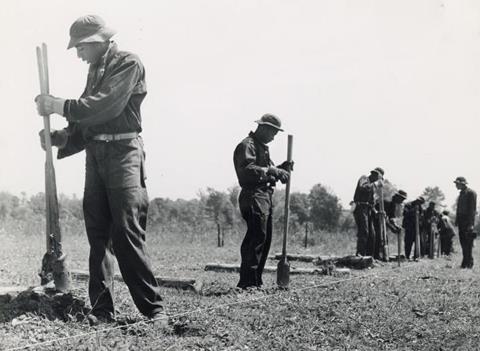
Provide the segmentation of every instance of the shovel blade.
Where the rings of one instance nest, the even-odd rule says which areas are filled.
[[[289,284],[290,268],[290,266],[286,258],[284,258],[279,261],[277,268],[277,284],[278,286],[283,288],[287,288]]]

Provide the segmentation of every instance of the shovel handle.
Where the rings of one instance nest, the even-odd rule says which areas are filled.
[[[284,222],[283,244],[282,249],[282,254],[284,260],[286,257],[286,248],[288,232],[289,222],[290,197],[291,172],[289,169],[289,177],[286,185],[285,198]],[[292,161],[293,137],[293,135],[288,135],[287,156],[287,161],[290,162]]]

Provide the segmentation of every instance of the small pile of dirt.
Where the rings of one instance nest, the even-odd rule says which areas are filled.
[[[85,302],[71,293],[60,293],[52,289],[32,288],[20,293],[16,298],[8,302],[0,305],[0,321],[4,322],[25,314],[32,314],[40,316],[50,320],[54,320],[59,319],[63,321],[79,321],[84,319],[89,310],[85,306]]]

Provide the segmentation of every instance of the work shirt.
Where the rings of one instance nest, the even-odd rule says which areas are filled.
[[[249,189],[253,190],[260,187],[265,186],[270,182],[274,185],[274,178],[268,175],[267,174],[268,168],[273,165],[273,163],[270,158],[269,150],[268,146],[263,143],[256,138],[254,133],[250,131],[249,135],[238,144],[235,150],[233,159],[235,169],[240,186],[245,189]]]
[[[461,190],[457,201],[456,224],[458,225],[473,226],[475,221],[476,209],[477,196],[476,192],[471,189],[467,187],[467,188]]]
[[[411,230],[415,230],[415,215],[417,208],[418,210],[419,229],[422,228],[422,227],[424,219],[424,211],[421,205],[414,200],[414,201],[405,204],[403,212],[403,219],[402,226],[407,229]]]
[[[384,208],[386,216],[390,219],[393,219],[399,216],[399,210],[401,206],[401,204],[399,204],[393,201],[384,200]]]
[[[396,231],[400,229],[399,228],[394,220],[400,215],[401,211],[402,204],[392,201],[385,200],[383,201],[384,205],[384,209],[386,217],[386,224],[392,231]],[[378,202],[375,206],[376,211],[380,211],[380,207]]]
[[[112,134],[136,132],[142,132],[140,106],[146,94],[145,71],[140,59],[134,54],[123,51],[119,51],[116,44],[112,42],[107,50],[98,63],[90,65],[86,86],[84,91],[78,100],[70,99],[64,103],[64,115],[69,123],[67,130],[69,137],[66,147],[59,150],[58,159],[71,155],[84,149],[87,142],[94,136],[100,134]]]
[[[372,205],[373,205],[374,201],[374,183],[370,181],[369,177],[365,175],[364,175],[362,176],[361,176],[357,183],[356,189],[354,195],[354,202],[357,203],[368,203]]]
[[[442,215],[440,220],[439,223],[440,234],[443,236],[449,237],[453,237],[455,234],[455,230],[453,225],[448,215]]]

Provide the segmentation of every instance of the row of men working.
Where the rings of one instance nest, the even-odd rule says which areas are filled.
[[[405,233],[404,238],[405,258],[410,259],[413,245],[415,244],[414,258],[427,255],[433,258],[435,250],[435,239],[437,239],[437,248],[441,254],[450,255],[455,234],[455,230],[450,218],[448,211],[440,212],[436,210],[436,203],[430,202],[424,210],[425,199],[421,196],[410,202],[403,204],[407,197],[407,193],[400,189],[392,196],[391,200],[384,200],[382,194],[384,171],[381,167],[377,167],[371,171],[369,176],[364,175],[358,180],[354,196],[354,217],[357,228],[357,255],[372,256],[377,259],[387,259],[385,249],[384,251],[386,237],[381,235],[386,231],[382,227],[382,222],[385,218],[386,227],[393,233],[400,234],[403,228]],[[463,255],[461,268],[473,268],[472,248],[476,234],[474,230],[476,211],[476,192],[468,187],[466,179],[462,177],[457,177],[454,182],[460,192],[457,202],[455,220],[454,224],[458,227],[459,239]],[[398,217],[403,211],[403,219],[400,226]],[[381,201],[384,206],[379,206]]]

